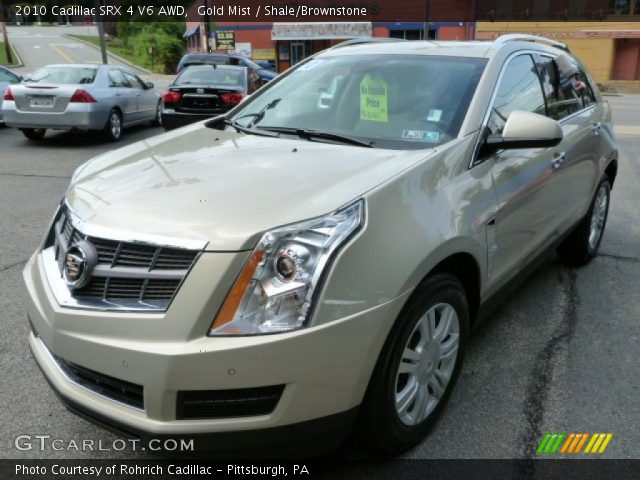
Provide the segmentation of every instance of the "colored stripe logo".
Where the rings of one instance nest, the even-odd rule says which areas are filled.
[[[612,433],[546,433],[543,437],[536,451],[539,454],[577,454],[581,453],[590,454],[600,454],[604,453],[613,435]]]

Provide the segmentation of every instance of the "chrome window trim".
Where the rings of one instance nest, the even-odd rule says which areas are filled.
[[[136,244],[142,244],[154,247],[178,248],[182,249],[204,251],[209,242],[205,240],[186,239],[162,235],[148,234],[142,234],[135,232],[122,230],[115,228],[95,225],[81,219],[75,211],[70,206],[65,199],[62,203],[62,208],[69,214],[71,222],[76,229],[88,236]]]
[[[514,58],[521,55],[531,55],[534,63],[538,66],[537,62],[534,55],[546,56],[554,59],[559,56],[546,51],[534,50],[518,50],[507,57],[503,64],[493,89],[491,99],[486,109],[476,142],[468,168],[470,169],[484,162],[482,161],[477,161],[477,156],[481,141],[481,135],[488,123],[489,117],[497,95],[498,89],[504,75],[505,70]],[[595,103],[587,107],[577,111],[558,121],[560,124],[599,105],[597,97]],[[544,97],[544,90],[542,92]]]

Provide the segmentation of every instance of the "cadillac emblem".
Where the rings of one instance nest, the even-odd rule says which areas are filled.
[[[68,248],[65,254],[63,266],[63,277],[68,287],[72,290],[81,288],[87,284],[90,279],[92,270],[97,263],[98,255],[94,246],[86,240],[81,240]]]

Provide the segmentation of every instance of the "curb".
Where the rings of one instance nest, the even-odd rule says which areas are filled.
[[[147,75],[153,75],[157,72],[153,72],[147,69],[134,64],[131,62],[117,55],[107,51],[107,55],[118,61]],[[63,36],[69,39],[82,43],[91,47],[101,52],[101,48],[89,42],[69,34],[63,34]]]
[[[16,49],[13,45],[14,44],[10,44],[10,47],[12,51],[15,58],[13,59],[17,60],[17,63],[14,63],[10,65],[3,65],[4,67],[11,68],[19,68],[24,67],[24,64],[21,57],[18,53]]]

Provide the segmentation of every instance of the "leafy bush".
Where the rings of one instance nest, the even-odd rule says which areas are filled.
[[[185,22],[119,22],[117,27],[118,37],[122,43],[123,48],[130,50],[138,57],[144,59],[146,65],[159,66],[164,73],[175,73],[177,64],[184,52],[184,42],[182,38],[185,28]],[[153,58],[149,47],[155,47]]]

